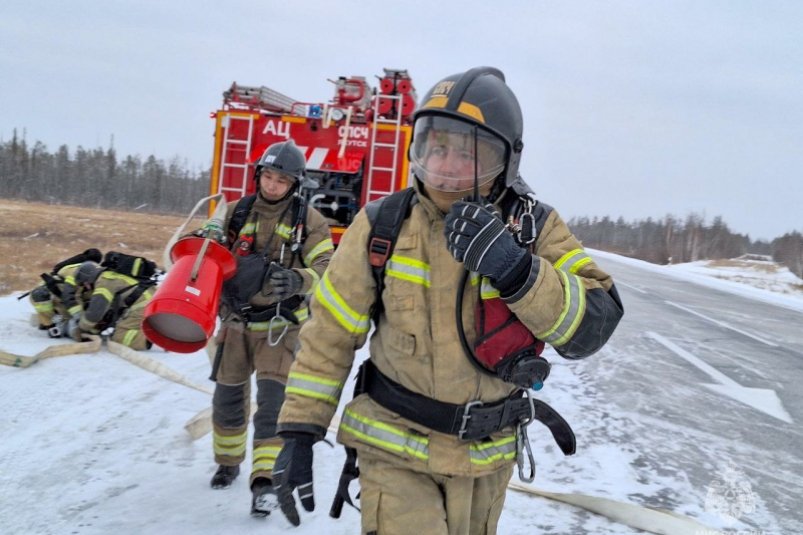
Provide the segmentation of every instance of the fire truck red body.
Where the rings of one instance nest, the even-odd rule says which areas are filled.
[[[407,151],[411,136],[411,117],[416,105],[416,94],[410,78],[405,70],[385,69],[377,89],[371,88],[363,77],[342,77],[335,81],[335,96],[327,103],[299,102],[266,87],[245,87],[234,84],[224,93],[223,106],[212,115],[215,119],[215,142],[210,189],[210,194],[223,193],[228,202],[255,192],[254,164],[269,145],[292,138],[305,154],[307,161],[307,176],[318,182],[318,188],[307,193],[309,203],[329,219],[333,238],[336,243],[359,209],[368,202],[407,187],[408,172]]]

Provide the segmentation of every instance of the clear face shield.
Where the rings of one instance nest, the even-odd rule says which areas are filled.
[[[478,188],[492,181],[504,171],[506,160],[506,145],[501,139],[481,126],[449,117],[433,115],[417,119],[414,126],[413,145],[411,152],[411,164],[415,173],[428,187],[445,192],[469,192],[474,188],[476,175]]]

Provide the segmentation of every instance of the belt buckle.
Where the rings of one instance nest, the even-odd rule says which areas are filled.
[[[458,431],[458,438],[462,440],[464,439],[464,436],[467,431],[467,426],[471,416],[470,412],[473,407],[484,405],[482,401],[477,400],[467,403],[464,407],[461,425]]]

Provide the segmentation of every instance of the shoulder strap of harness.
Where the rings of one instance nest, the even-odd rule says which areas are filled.
[[[229,243],[232,244],[236,241],[239,234],[244,225],[256,199],[256,194],[243,197],[239,199],[235,208],[233,214],[229,223],[228,232]]]
[[[366,207],[366,214],[371,224],[368,242],[369,259],[376,284],[376,295],[372,309],[372,317],[377,321],[381,308],[381,295],[384,285],[384,276],[385,266],[392,253],[403,222],[409,215],[415,193],[414,188],[407,188],[370,203]]]

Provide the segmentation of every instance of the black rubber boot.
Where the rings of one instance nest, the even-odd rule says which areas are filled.
[[[252,494],[252,500],[251,515],[257,517],[263,517],[267,516],[274,510],[278,508],[278,500],[276,492],[273,488],[270,479],[262,477],[255,479],[251,486]]]
[[[210,484],[213,489],[224,489],[230,487],[232,483],[240,473],[239,465],[231,466],[220,465],[211,480]]]

